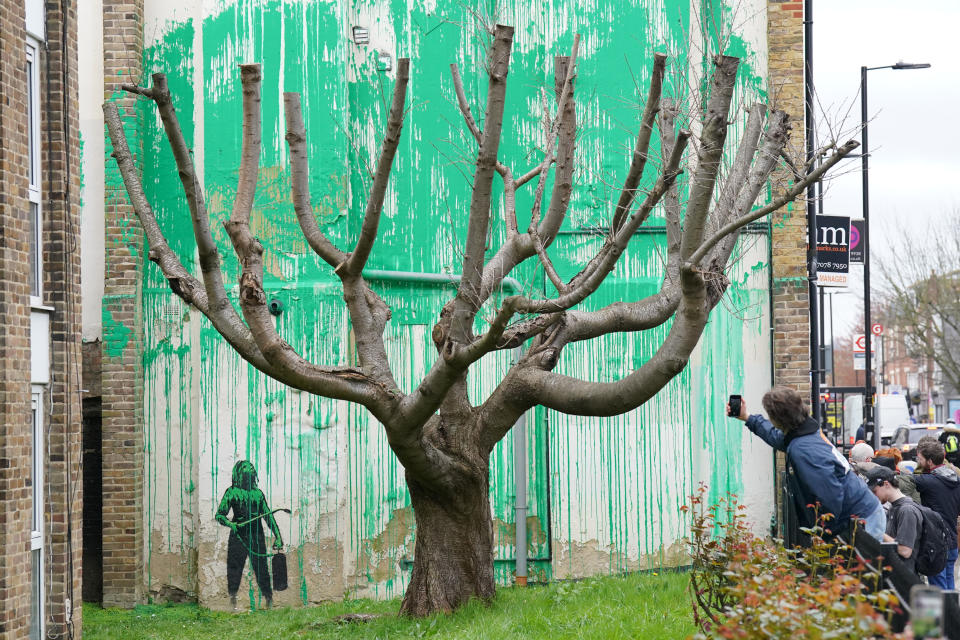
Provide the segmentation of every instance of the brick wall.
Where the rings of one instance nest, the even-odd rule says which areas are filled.
[[[810,391],[810,359],[808,285],[806,262],[807,230],[804,200],[800,198],[772,215],[772,238],[773,318],[774,338],[773,343],[774,383],[796,389],[809,403]],[[789,113],[793,127],[788,152],[794,158],[803,158],[805,146],[804,129],[804,78],[803,3],[779,0],[768,0],[768,18],[769,86],[772,105]],[[781,472],[785,471],[785,458],[781,452],[775,456],[777,471],[777,512],[782,513]],[[782,171],[774,175],[775,191],[782,191],[791,176]]]
[[[772,271],[774,282],[774,348],[775,382],[795,389],[806,399],[810,393],[810,355],[806,253],[807,230],[804,203],[802,197],[773,215],[773,258]],[[803,2],[786,2],[779,0],[768,0],[769,85],[773,106],[790,114],[793,125],[789,151],[793,158],[804,158],[804,111]],[[775,185],[786,185],[790,177],[785,171],[775,176]]]
[[[122,185],[115,164],[109,156],[106,160],[105,211],[105,245],[109,258],[106,262],[103,304],[104,317],[101,370],[102,375],[103,575],[103,600],[105,606],[131,607],[142,600],[144,545],[142,514],[144,451],[142,420],[142,321],[139,314],[140,271],[142,251],[142,232]],[[121,83],[139,82],[142,70],[142,44],[143,0],[104,0],[103,5],[104,99],[115,99]],[[135,119],[134,100],[128,97],[117,97],[121,113]],[[136,156],[141,151],[135,126],[128,129],[130,147]]]
[[[31,461],[30,312],[28,262],[29,240],[28,217],[27,103],[25,63],[25,21],[23,0],[0,0],[0,94],[4,99],[0,111],[0,260],[0,285],[4,293],[0,308],[0,358],[4,363],[0,370],[0,519],[0,638],[21,638],[26,636],[29,624],[31,576],[30,537],[32,503],[29,472]]]
[[[82,416],[80,404],[81,340],[80,277],[80,158],[77,49],[77,3],[63,0],[47,0],[47,57],[40,71],[50,74],[41,81],[44,102],[42,118],[44,217],[44,303],[56,309],[50,319],[52,345],[51,356],[51,379],[44,408],[48,450],[45,481],[47,510],[45,559],[47,568],[45,586],[47,594],[46,637],[68,637],[68,623],[73,625],[74,637],[80,637],[81,617],[77,605],[81,601],[82,537]]]
[[[43,304],[52,306],[50,343],[50,383],[44,391],[44,404],[39,409],[44,419],[46,454],[44,474],[44,559],[46,637],[61,638],[68,634],[67,599],[77,603],[80,591],[80,524],[82,497],[78,471],[80,467],[79,356],[79,176],[69,169],[80,164],[76,93],[76,8],[71,6],[65,22],[60,1],[47,2],[48,47],[41,47],[36,64],[40,72],[41,178],[43,225]],[[32,574],[30,537],[32,502],[32,442],[29,259],[30,252],[27,83],[25,49],[24,0],[0,0],[0,94],[5,98],[0,113],[0,285],[5,293],[0,308],[0,461],[0,638],[24,638],[29,634]],[[70,617],[75,638],[82,632],[78,610]]]

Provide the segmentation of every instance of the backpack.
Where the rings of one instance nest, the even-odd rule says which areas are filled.
[[[929,577],[939,574],[946,565],[947,553],[951,546],[950,542],[957,535],[948,525],[942,516],[928,507],[918,504],[922,517],[922,530],[915,551],[915,565],[918,573]]]

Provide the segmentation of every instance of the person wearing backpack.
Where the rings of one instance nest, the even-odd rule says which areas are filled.
[[[917,572],[916,560],[921,534],[923,530],[923,514],[919,505],[900,491],[897,475],[889,469],[881,465],[875,465],[864,473],[868,487],[881,502],[890,505],[886,522],[886,531],[883,537],[883,542],[895,542],[897,553],[910,571]]]
[[[930,584],[949,590],[955,589],[954,570],[958,556],[957,539],[957,520],[960,513],[960,478],[954,469],[945,463],[945,446],[931,437],[921,439],[917,448],[917,474],[904,478],[901,484],[914,484],[921,500],[921,504],[940,514],[951,531],[945,567],[939,574],[930,577]]]

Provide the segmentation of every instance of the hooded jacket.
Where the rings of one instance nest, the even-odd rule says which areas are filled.
[[[747,428],[775,449],[785,451],[790,462],[793,466],[807,505],[817,502],[821,505],[820,513],[832,513],[843,528],[851,517],[867,518],[881,507],[879,501],[836,448],[823,437],[816,421],[810,418],[797,430],[786,435],[760,414],[750,415],[746,422]]]
[[[908,484],[912,482],[916,487],[923,505],[935,511],[941,515],[956,533],[957,519],[960,512],[960,478],[954,469],[947,465],[942,465],[935,468],[929,473],[915,474],[901,478],[901,484]],[[957,536],[953,535],[951,548],[957,548]]]

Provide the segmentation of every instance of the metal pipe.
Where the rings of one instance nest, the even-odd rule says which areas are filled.
[[[810,370],[812,416],[820,425],[821,421],[820,400],[820,334],[818,326],[817,265],[818,260],[816,238],[816,196],[815,187],[811,184],[807,189],[806,206],[808,233],[808,248],[807,252],[810,356]],[[815,154],[813,104],[814,85],[813,80],[812,0],[807,0],[804,4],[804,54],[805,68],[804,85],[806,154],[807,166],[810,166]]]
[[[526,412],[518,418],[513,428],[514,444],[515,514],[515,583],[519,586],[526,586],[528,577],[527,562],[527,532],[526,527],[527,505],[527,485]],[[514,348],[514,363],[522,357],[522,347]]]
[[[861,66],[861,135],[862,149],[860,154],[862,165],[862,190],[864,281],[864,324],[865,344],[864,423],[868,434],[872,432],[873,445],[876,450],[880,445],[880,430],[875,423],[873,400],[874,386],[874,377],[872,373],[872,336],[869,235],[869,188],[868,165],[869,152],[868,135],[868,114],[867,71],[883,69],[905,70],[930,68],[930,63],[911,63],[899,62],[893,65],[871,67]]]
[[[437,284],[458,284],[462,278],[462,274],[456,274],[421,272],[386,270],[367,269],[363,271],[363,277],[369,280],[395,282],[423,282]],[[520,293],[523,288],[522,284],[514,278],[507,276],[501,282],[501,288],[511,289],[515,293]]]
[[[513,428],[514,444],[515,521],[515,578],[517,586],[527,586],[527,535],[526,526],[527,498],[526,411],[518,419]],[[456,284],[462,279],[462,274],[427,273],[418,272],[368,269],[363,271],[363,276],[368,280],[392,282],[421,282],[435,284]],[[520,282],[509,276],[502,279],[500,287],[520,293],[523,288]],[[519,361],[523,354],[523,346],[518,346],[513,350],[514,362]]]
[[[871,325],[870,266],[869,237],[869,190],[868,167],[869,147],[868,143],[867,90],[867,66],[861,66],[861,135],[862,149],[861,153],[862,171],[862,195],[864,282],[864,322],[865,344],[865,375],[863,412],[866,434],[872,435],[872,443],[875,450],[880,447],[880,431],[875,423],[873,407],[873,393]]]
[[[821,371],[820,376],[821,386],[826,386],[826,369],[827,365],[826,354],[826,317],[825,313],[826,307],[826,292],[824,287],[818,287],[819,323],[818,348],[820,353]]]

